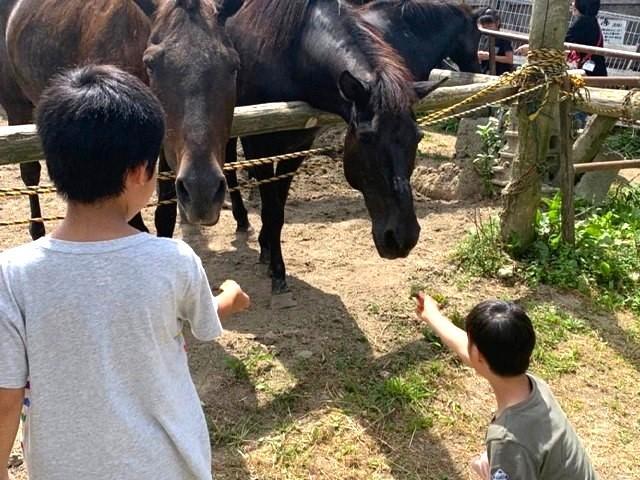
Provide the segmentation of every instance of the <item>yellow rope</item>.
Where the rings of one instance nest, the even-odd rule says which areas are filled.
[[[223,170],[228,171],[238,170],[263,165],[276,163],[282,161],[290,160],[308,156],[323,155],[339,152],[340,148],[335,146],[329,146],[308,150],[295,152],[262,158],[232,162],[224,165]],[[176,175],[168,171],[158,174],[158,180],[174,180]]]
[[[583,101],[582,93],[586,91],[583,77],[568,74],[564,51],[556,49],[538,49],[528,52],[528,63],[522,66],[513,72],[508,72],[500,76],[498,80],[478,92],[451,106],[431,113],[422,118],[418,123],[422,126],[430,126],[454,118],[458,118],[483,109],[487,106],[507,103],[540,90],[544,89],[544,95],[539,105],[533,113],[529,115],[530,120],[535,120],[548,101],[549,95],[549,88],[554,82],[569,91],[565,92],[577,101]],[[514,95],[457,113],[452,113],[464,106],[475,103],[503,87],[517,87],[520,91]]]

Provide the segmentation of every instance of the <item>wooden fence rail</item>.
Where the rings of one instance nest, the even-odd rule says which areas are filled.
[[[342,124],[342,119],[337,116],[311,107],[303,102],[280,102],[236,108],[231,132],[232,136],[239,136],[335,125]],[[434,70],[430,78],[435,81],[445,77],[450,79],[446,87],[439,88],[417,104],[414,109],[419,114],[448,107],[453,105],[486,87],[490,81],[495,81],[495,77],[486,75],[459,73],[446,70]],[[0,165],[5,165],[42,160],[40,144],[34,125],[0,127]],[[588,113],[611,117],[620,117],[624,111],[621,107],[628,98],[630,90],[617,90],[594,88],[587,88],[590,99],[577,107]],[[472,107],[500,100],[517,93],[517,89],[510,87],[502,87],[489,95],[467,105]],[[625,114],[636,120],[640,119],[640,105],[631,101]]]

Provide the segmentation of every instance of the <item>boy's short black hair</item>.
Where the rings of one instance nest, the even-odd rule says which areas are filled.
[[[591,16],[596,16],[600,9],[600,0],[575,0],[574,3],[576,8],[582,15]]]
[[[498,12],[492,9],[486,9],[479,18],[478,22],[483,26],[491,24],[500,25],[500,18]]]
[[[521,307],[511,302],[489,300],[480,303],[473,308],[466,318],[465,325],[468,336],[470,342],[475,345],[487,361],[490,368],[495,374],[506,377],[521,375],[527,371],[536,340],[535,333],[530,319]]]
[[[150,176],[153,174],[164,135],[165,127],[164,114],[160,103],[147,86],[135,77],[113,66],[97,66],[93,65],[67,71],[54,78],[42,95],[35,114],[37,127],[42,143],[49,175],[61,195],[69,200],[82,203],[91,203],[123,193],[126,172],[145,164]]]

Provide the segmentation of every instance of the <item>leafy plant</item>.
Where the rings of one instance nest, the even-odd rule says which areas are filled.
[[[483,180],[485,191],[491,195],[495,191],[491,182],[493,175],[493,168],[499,160],[499,153],[504,144],[504,140],[501,134],[498,120],[494,118],[490,118],[488,124],[477,126],[477,132],[482,141],[482,152],[477,155],[473,162],[477,172]]]
[[[434,130],[447,134],[454,135],[457,133],[460,121],[460,120],[455,118],[451,118],[435,126],[434,125]]]
[[[602,205],[597,207],[578,201],[576,207],[575,246],[566,245],[562,240],[561,228],[561,200],[558,195],[550,199],[544,199],[542,208],[538,211],[536,221],[536,240],[519,261],[517,272],[523,279],[532,283],[543,283],[577,290],[590,295],[608,308],[625,307],[640,314],[640,187],[627,187],[619,190]],[[461,243],[455,255],[460,265],[471,274],[492,277],[508,262],[512,262],[505,252],[506,246],[500,240],[500,234],[497,222],[493,220],[480,226]]]
[[[640,158],[640,136],[635,129],[629,128],[619,128],[613,131],[615,132],[609,136],[605,143],[606,146],[611,150],[618,152],[628,159],[633,158]]]
[[[640,188],[625,188],[620,190],[601,206],[595,207],[579,202],[576,207],[576,239],[575,248],[562,243],[560,218],[561,200],[559,196],[545,200],[546,208],[538,213],[536,226],[538,238],[527,256],[526,276],[532,280],[575,289],[588,293],[592,293],[608,307],[624,306],[640,312],[640,293],[637,288],[640,275]]]
[[[464,270],[474,275],[489,277],[496,276],[499,269],[508,264],[513,262],[505,252],[505,249],[500,237],[500,228],[497,219],[492,218],[486,223],[477,222],[475,231],[467,235],[454,253],[454,258]]]

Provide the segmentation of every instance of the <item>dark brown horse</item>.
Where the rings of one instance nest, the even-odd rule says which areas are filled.
[[[210,0],[0,0],[0,103],[5,107],[10,125],[30,123],[32,110],[49,79],[63,69],[90,63],[114,64],[148,82],[163,104],[167,117],[167,132],[161,169],[173,168],[177,173],[175,188],[166,181],[159,191],[160,200],[172,198],[176,190],[183,217],[188,221],[209,224],[217,223],[226,190],[222,169],[235,103],[236,81],[239,59],[225,34],[224,23],[241,5],[241,0],[223,0],[218,6]],[[175,204],[159,207],[156,213],[156,224],[159,234],[171,236],[175,222]],[[21,164],[22,179],[28,185],[38,185],[40,176],[40,163]],[[41,216],[39,199],[33,195],[30,199],[32,219]],[[44,234],[44,224],[35,221],[29,228],[33,239]]]
[[[359,11],[366,21],[372,25],[384,35],[385,40],[395,48],[406,63],[416,80],[428,79],[430,72],[446,58],[450,58],[462,71],[480,73],[480,66],[478,60],[478,46],[481,35],[477,25],[478,18],[483,9],[474,12],[467,5],[435,0],[373,0],[360,7]]]
[[[228,24],[228,31],[241,58],[242,67],[238,87],[239,105],[245,105],[274,101],[303,100],[318,108],[340,115],[349,126],[345,141],[344,170],[348,182],[362,193],[371,218],[374,243],[380,255],[389,259],[407,256],[418,241],[420,229],[415,215],[409,178],[413,170],[417,146],[422,136],[412,112],[412,105],[421,94],[426,94],[432,86],[423,84],[416,91],[410,72],[396,52],[385,42],[379,32],[366,23],[355,9],[342,0],[248,0]],[[269,264],[272,276],[272,293],[277,294],[288,292],[280,242],[284,219],[284,211],[291,179],[260,186],[262,227],[259,237],[261,261]],[[247,159],[306,149],[311,145],[317,132],[312,129],[248,137],[241,140]],[[240,229],[248,227],[246,211],[240,201],[234,201],[234,213]],[[275,173],[280,174],[295,171],[302,161],[280,162]],[[275,175],[271,166],[254,168],[253,174],[260,180]],[[227,150],[232,160],[236,151],[233,146]],[[237,181],[232,175],[227,179],[233,184]]]

